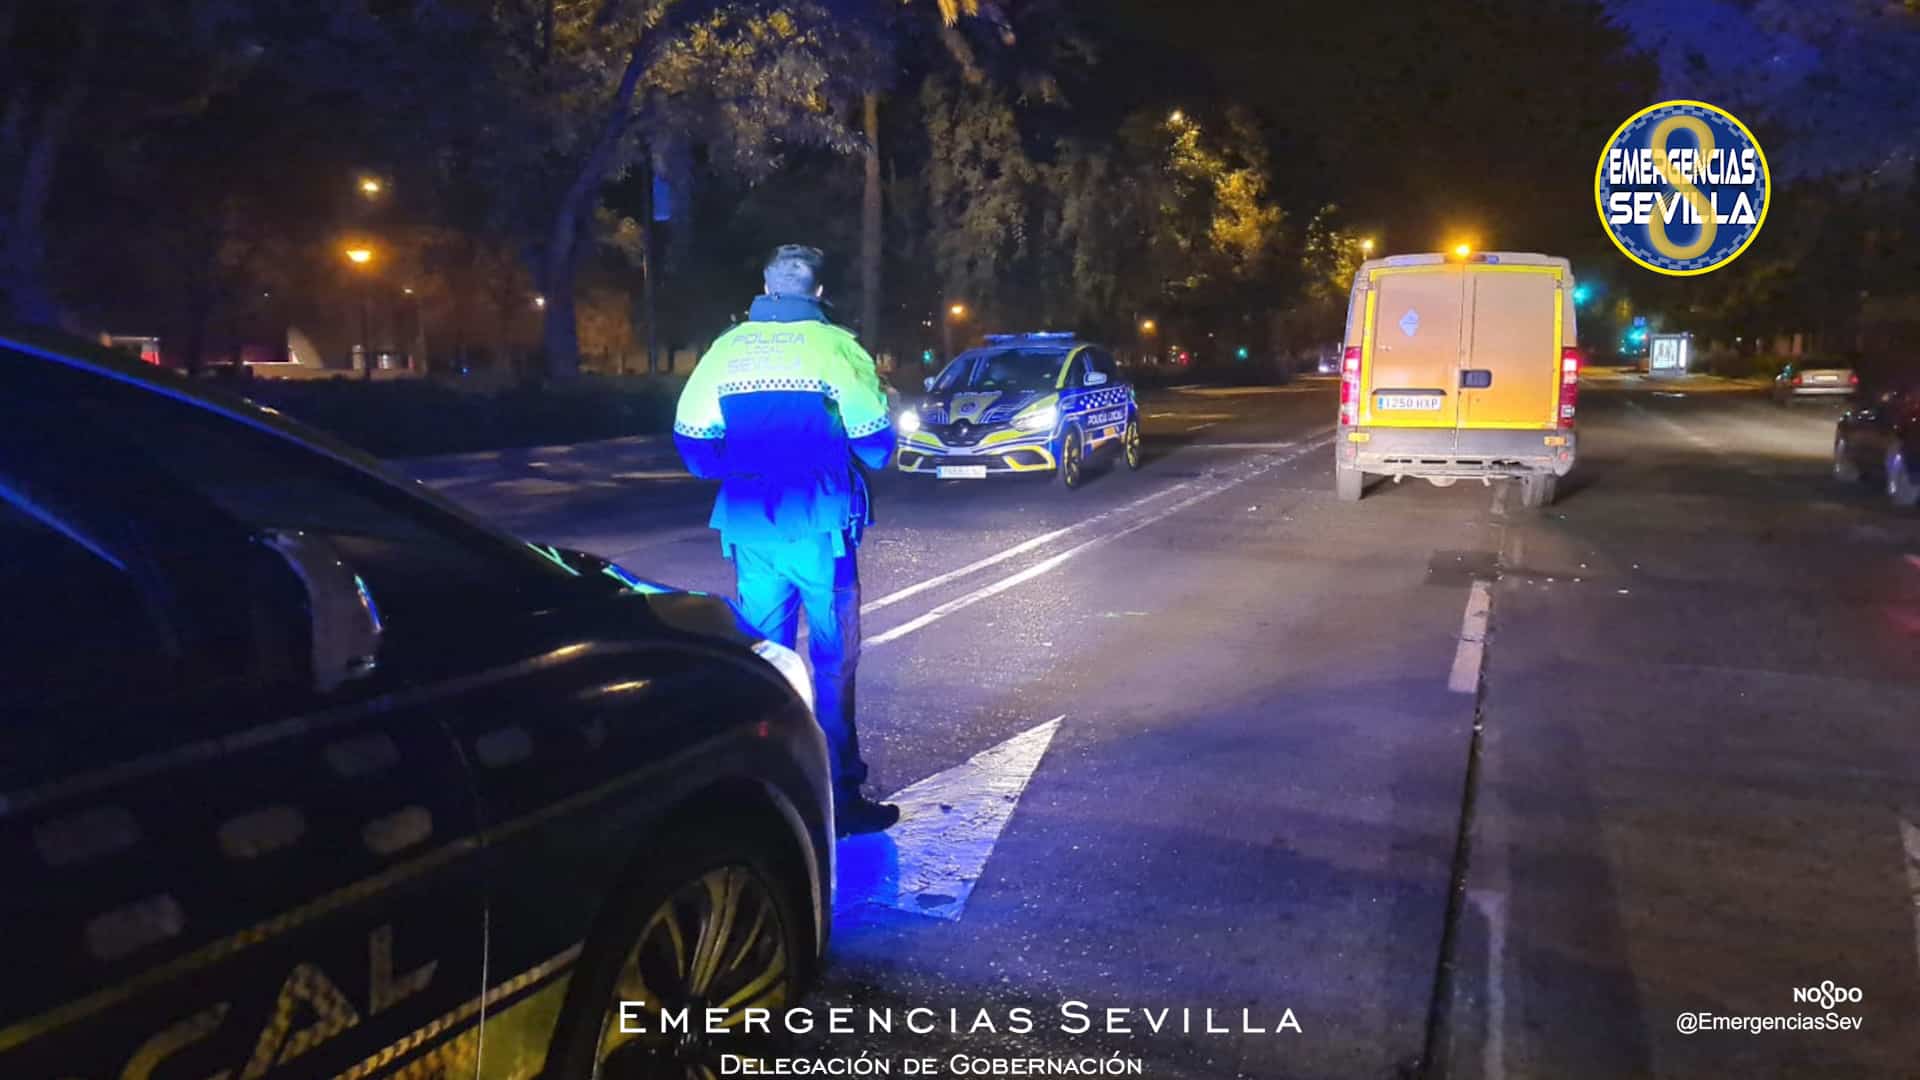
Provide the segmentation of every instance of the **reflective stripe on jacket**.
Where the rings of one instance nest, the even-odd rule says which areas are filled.
[[[886,399],[872,360],[848,331],[830,323],[814,300],[764,296],[756,299],[747,320],[721,336],[701,359],[678,399],[674,440],[691,473],[723,481],[709,523],[720,532],[723,548],[762,539],[789,540],[820,532],[841,536],[867,519],[862,481],[852,464],[856,456],[871,468],[884,468],[895,444]]]

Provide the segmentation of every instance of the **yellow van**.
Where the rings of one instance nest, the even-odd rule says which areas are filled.
[[[1355,273],[1344,340],[1335,480],[1340,501],[1358,501],[1369,475],[1424,478],[1441,487],[1462,479],[1518,479],[1524,506],[1541,507],[1553,502],[1557,480],[1573,467],[1576,449],[1574,426],[1580,362],[1575,324],[1574,279],[1567,259],[1528,253],[1404,254],[1368,261]]]

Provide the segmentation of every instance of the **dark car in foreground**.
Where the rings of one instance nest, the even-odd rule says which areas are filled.
[[[1850,409],[1837,421],[1833,453],[1833,475],[1842,482],[1858,483],[1883,490],[1896,507],[1911,508],[1920,504],[1920,383],[1910,382],[1900,385],[1890,385],[1858,396]]]
[[[165,374],[57,343],[0,333],[0,647],[0,922],[11,973],[0,987],[0,1077],[590,1077],[699,1075],[715,1048],[658,1034],[657,1008],[775,1009],[797,996],[818,965],[829,929],[833,827],[826,755],[798,657],[745,631],[722,600],[660,588],[594,556],[517,541],[269,411],[202,393]]]

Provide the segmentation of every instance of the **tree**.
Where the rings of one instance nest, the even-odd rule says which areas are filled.
[[[926,168],[929,222],[933,237],[933,261],[947,299],[962,300],[977,310],[1012,315],[1014,296],[1010,289],[1016,268],[1030,253],[1030,223],[1040,173],[1023,150],[1013,108],[990,86],[955,87],[942,80],[929,80],[922,90],[921,101],[928,140],[935,149]]]
[[[823,144],[850,151],[856,143],[844,117],[866,42],[820,5],[800,3],[769,10],[761,5],[694,0],[608,0],[563,6],[552,0],[503,5],[498,24],[511,62],[513,92],[537,137],[529,140],[523,130],[502,133],[515,143],[536,145],[561,166],[549,179],[551,195],[539,233],[540,277],[546,301],[543,343],[549,374],[565,377],[578,369],[578,342],[573,281],[604,187],[652,157],[658,143],[678,139],[704,145],[715,168],[762,176],[780,161],[780,147]]]
[[[1671,96],[1703,99],[1736,111],[1751,126],[1758,126],[1772,166],[1785,176],[1866,175],[1911,161],[1920,144],[1920,96],[1910,89],[1920,65],[1920,5],[1851,0],[1812,4],[1797,0],[1725,0],[1679,5],[1652,0],[1606,0],[1604,7],[1616,25],[1658,63],[1663,90]],[[1906,170],[1899,167],[1895,180],[1904,181]]]

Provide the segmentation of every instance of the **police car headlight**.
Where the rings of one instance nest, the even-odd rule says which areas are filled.
[[[1011,425],[1016,430],[1031,432],[1050,430],[1058,420],[1058,410],[1056,406],[1050,405],[1044,408],[1017,416],[1012,420]]]
[[[809,673],[803,661],[796,652],[770,640],[761,640],[752,646],[754,652],[778,671],[806,704],[810,712],[814,707],[814,693]]]
[[[922,427],[922,421],[917,411],[912,409],[907,409],[900,413],[896,422],[896,426],[899,432],[905,434],[910,434],[920,431]]]

